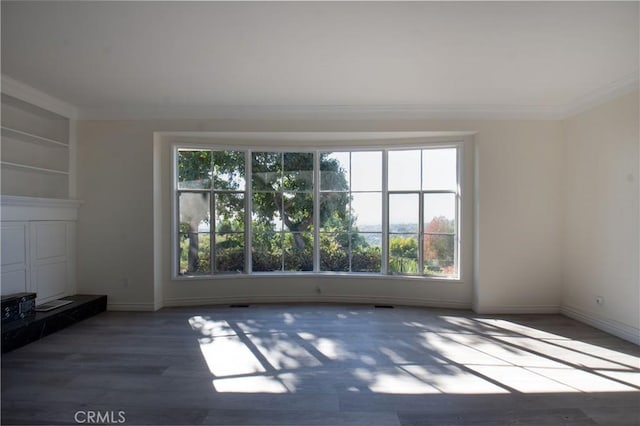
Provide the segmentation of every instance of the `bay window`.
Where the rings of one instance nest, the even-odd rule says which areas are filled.
[[[232,274],[306,273],[382,274],[459,278],[460,215],[459,143],[394,149],[380,148],[293,150],[226,149],[206,146],[176,148],[176,261],[178,275],[185,277]]]

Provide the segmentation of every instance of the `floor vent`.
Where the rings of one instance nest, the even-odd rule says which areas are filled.
[[[228,306],[231,308],[248,308],[251,306],[247,304],[232,304]]]
[[[374,305],[375,308],[388,309],[392,309],[395,307],[391,305]]]

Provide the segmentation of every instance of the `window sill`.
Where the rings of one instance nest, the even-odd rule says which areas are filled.
[[[173,276],[171,280],[184,282],[195,281],[211,281],[231,279],[253,279],[276,278],[297,278],[304,277],[326,279],[334,278],[357,279],[389,280],[414,281],[428,282],[432,283],[463,284],[465,281],[460,278],[450,278],[431,276],[407,275],[377,274],[362,273],[362,274],[331,272],[306,272],[272,273],[266,272],[264,273],[257,273],[247,274],[243,273],[231,274],[188,276]]]

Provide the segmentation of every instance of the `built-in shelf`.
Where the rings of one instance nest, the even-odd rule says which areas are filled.
[[[71,137],[71,122],[70,118],[15,96],[3,92],[1,98],[2,111],[0,128],[2,138],[0,167],[1,183],[0,194],[5,195],[50,198],[69,198],[74,192],[71,186],[74,179],[72,159],[74,150]]]
[[[25,169],[39,172],[64,175],[69,175],[69,172],[67,171],[58,170],[39,167],[32,166],[28,165],[15,163],[4,161],[0,161],[3,166]]]
[[[43,303],[76,293],[76,225],[79,202],[71,197],[75,196],[75,111],[65,104],[18,82],[2,76],[0,127],[1,142],[0,147],[0,190],[2,255],[0,259],[2,287],[0,293],[32,292],[37,294],[36,303]],[[35,328],[27,327],[36,335],[45,335],[53,324],[47,321]],[[5,340],[6,324],[3,324],[3,352],[10,343]]]
[[[50,144],[62,147],[67,148],[69,147],[68,143],[56,140],[33,134],[21,130],[10,128],[11,127],[1,126],[2,136],[11,137],[16,137],[29,142],[42,143],[46,144]]]

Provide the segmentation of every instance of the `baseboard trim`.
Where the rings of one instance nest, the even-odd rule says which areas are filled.
[[[261,296],[242,297],[234,296],[212,297],[198,297],[172,298],[164,300],[164,307],[196,306],[238,304],[259,304],[263,303],[267,304],[284,303],[342,303],[365,304],[386,304],[408,306],[415,306],[435,308],[460,309],[471,309],[471,303],[466,301],[450,300],[389,297],[342,295],[320,295],[316,296],[310,295],[304,295],[272,296],[265,295]]]
[[[640,329],[614,320],[601,318],[579,308],[571,306],[563,305],[561,309],[561,313],[568,317],[587,324],[613,335],[638,345],[640,345]]]
[[[107,311],[135,311],[152,312],[156,310],[153,303],[107,303]]]
[[[474,312],[481,314],[557,314],[561,312],[560,305],[496,305],[494,306],[488,306],[474,307]]]

